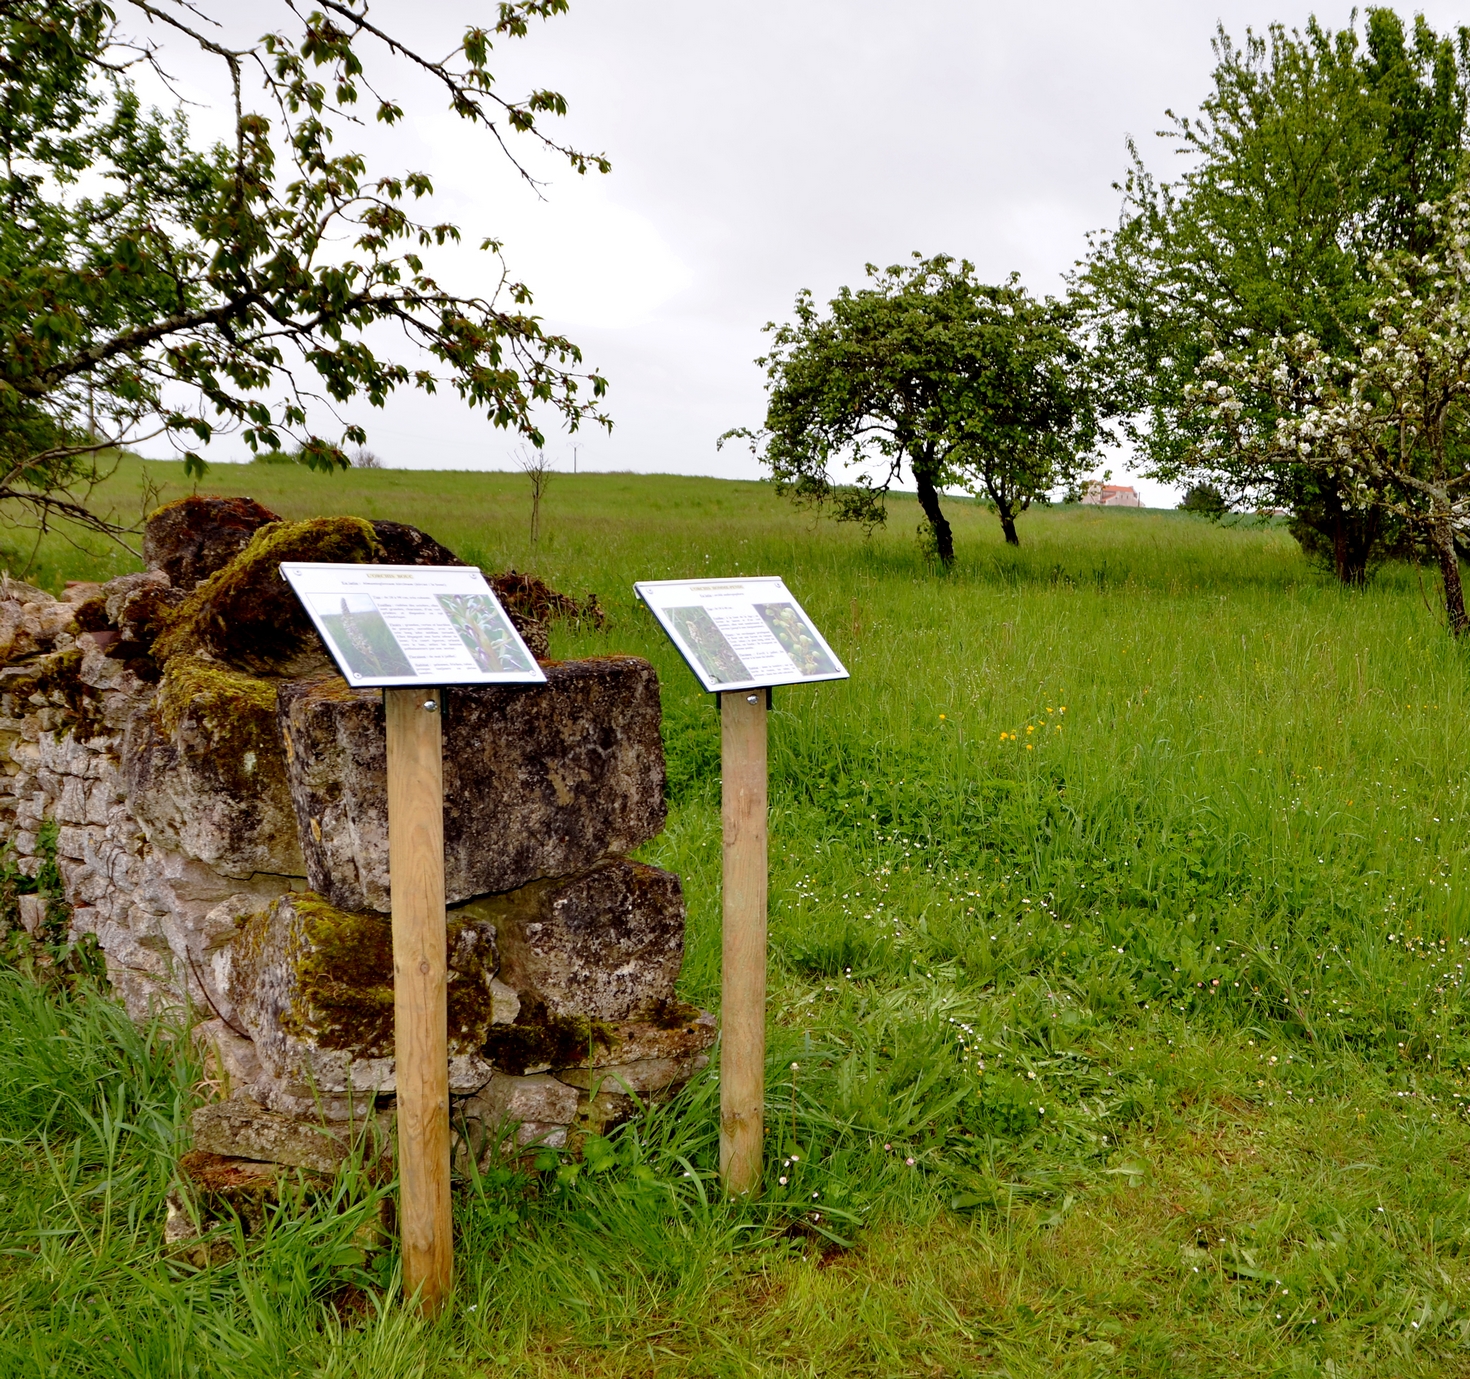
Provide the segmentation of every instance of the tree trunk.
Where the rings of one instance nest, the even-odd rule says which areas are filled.
[[[933,533],[937,555],[942,565],[947,568],[953,563],[954,557],[952,530],[940,507],[938,491],[928,473],[915,467],[915,477],[920,505]]]
[[[1005,541],[1008,545],[1019,546],[1019,540],[1015,524],[1014,515],[1006,509],[1000,509],[999,514]]]
[[[1470,627],[1470,621],[1467,617],[1458,559],[1452,529],[1447,521],[1434,527],[1434,540],[1440,559],[1448,627],[1454,637],[1461,637]]]

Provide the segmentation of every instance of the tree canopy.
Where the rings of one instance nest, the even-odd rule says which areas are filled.
[[[1334,350],[1307,333],[1275,338],[1255,351],[1215,352],[1201,362],[1202,383],[1189,388],[1188,403],[1201,426],[1200,463],[1223,465],[1248,476],[1286,463],[1319,478],[1353,511],[1386,511],[1426,542],[1441,566],[1447,626],[1456,637],[1468,630],[1455,535],[1470,529],[1470,192],[1460,188],[1441,206],[1424,210],[1434,247],[1425,253],[1378,254],[1373,260],[1374,289],[1365,324]]]
[[[1187,166],[1175,181],[1155,178],[1134,146],[1119,225],[1098,239],[1074,285],[1133,416],[1131,431],[1155,478],[1214,483],[1232,506],[1285,506],[1294,513],[1304,544],[1324,544],[1341,579],[1355,583],[1404,530],[1389,506],[1346,503],[1328,475],[1282,456],[1270,465],[1237,463],[1233,452],[1199,449],[1201,417],[1186,398],[1215,351],[1259,350],[1271,339],[1307,333],[1329,351],[1340,349],[1367,323],[1374,296],[1373,257],[1401,250],[1422,255],[1433,247],[1434,223],[1423,208],[1446,198],[1456,183],[1467,143],[1467,81],[1470,77],[1470,29],[1440,36],[1419,16],[1409,30],[1391,9],[1368,9],[1362,37],[1352,27],[1335,33],[1312,21],[1300,32],[1277,25],[1237,45],[1221,27],[1214,42],[1213,88],[1196,116],[1174,116],[1166,134]],[[1258,401],[1268,408],[1284,401],[1264,394]]]
[[[999,514],[1007,541],[1016,543],[1015,517],[1037,497],[1072,478],[1098,436],[1098,420],[1086,353],[1072,329],[1072,311],[1063,302],[1034,300],[1014,277],[999,287],[982,284],[967,261],[914,255],[912,263],[882,269],[867,265],[868,287],[842,289],[823,313],[806,289],[797,295],[793,322],[767,325],[772,349],[758,361],[767,371],[768,408],[763,429],[726,433],[748,436],[781,490],[800,500],[829,505],[838,519],[881,524],[886,518],[886,496],[907,470],[915,485],[934,553],[946,565],[954,559],[953,534],[941,503],[942,489],[960,485],[985,496]],[[834,461],[853,476],[845,485],[831,474]]]
[[[108,528],[83,502],[101,456],[119,444],[165,435],[198,471],[203,445],[222,432],[235,432],[255,451],[294,447],[313,468],[347,466],[346,446],[365,442],[362,425],[340,419],[337,406],[357,397],[380,407],[396,389],[450,387],[493,422],[541,443],[538,408],[558,414],[568,426],[599,420],[605,384],[570,340],[542,329],[527,288],[497,266],[497,292],[459,295],[429,273],[424,250],[460,241],[457,225],[416,218],[434,190],[424,172],[372,170],[350,144],[353,124],[365,117],[393,126],[405,113],[383,84],[397,70],[413,69],[435,82],[451,110],[513,158],[507,135],[525,136],[558,153],[577,171],[607,170],[607,159],[559,145],[543,132],[543,119],[566,112],[564,97],[544,89],[516,101],[500,96],[489,66],[495,43],[525,37],[532,22],[564,12],[567,0],[504,0],[489,26],[470,28],[448,59],[431,58],[370,20],[365,0],[320,0],[309,14],[281,0],[278,26],[245,46],[229,46],[216,19],[239,16],[212,0],[6,0],[0,18],[0,335],[0,511],[46,521],[59,514]],[[183,110],[146,109],[135,80],[145,66],[167,79],[167,54],[183,43],[216,63],[221,101],[231,110],[231,141],[204,148],[193,141]],[[411,347],[409,363],[384,353],[381,326],[395,326]],[[479,247],[495,256],[501,245],[489,237]]]

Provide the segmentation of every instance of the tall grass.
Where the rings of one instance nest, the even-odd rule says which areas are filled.
[[[630,592],[633,579],[737,571],[783,574],[854,673],[847,683],[777,691],[773,718],[769,1174],[758,1202],[725,1204],[714,1180],[718,1087],[712,1071],[574,1163],[501,1164],[461,1186],[456,1307],[432,1327],[395,1305],[393,1253],[362,1257],[353,1241],[374,1190],[349,1175],[334,1201],[296,1204],[234,1262],[200,1275],[159,1256],[160,1212],[195,1076],[163,1031],[139,1034],[96,997],[59,1005],[14,981],[0,986],[1,1215],[0,1368],[13,1373],[790,1374],[1454,1374],[1470,1366],[1470,1201],[1450,1165],[1466,1153],[1466,788],[1465,653],[1447,641],[1414,569],[1390,568],[1365,593],[1342,592],[1309,566],[1277,524],[1220,527],[1180,514],[1065,509],[1028,514],[1019,551],[1007,550],[983,508],[957,506],[957,569],[928,569],[905,501],[873,539],[790,510],[761,486],[638,476],[558,476],[533,551],[522,476],[357,471],[330,480],[278,466],[214,472],[212,489],[248,493],[289,516],[340,510],[416,522],[472,560],[532,570],[570,593],[598,592],[608,625],[554,630],[555,655],[636,651],[660,669],[670,778],[670,827],[645,853],[682,874],[691,912],[683,992],[718,1007],[719,746],[717,714]],[[74,549],[43,549],[37,579],[76,578],[92,570]],[[170,497],[185,490],[167,466],[149,466]]]

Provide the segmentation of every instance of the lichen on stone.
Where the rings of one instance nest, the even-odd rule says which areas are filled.
[[[186,717],[195,716],[215,734],[228,733],[232,723],[257,719],[275,737],[276,686],[274,682],[239,672],[219,663],[195,656],[176,656],[168,662],[155,704],[161,726],[170,736],[176,732]]]

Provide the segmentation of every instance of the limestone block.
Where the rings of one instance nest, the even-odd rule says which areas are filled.
[[[585,1091],[597,1090],[618,1094],[632,1094],[644,1100],[682,1085],[692,1074],[708,1065],[708,1055],[702,1052],[683,1058],[655,1058],[639,1059],[594,1069],[580,1068],[557,1070],[558,1080]]]
[[[60,791],[54,809],[54,813],[59,822],[67,824],[79,824],[84,822],[87,810],[87,804],[84,780],[75,775],[69,775],[63,779]]]
[[[167,955],[167,974],[181,998],[186,991],[195,1008],[228,1010],[221,993],[213,985],[207,944],[214,936],[208,916],[220,905],[242,894],[252,899],[251,911],[262,910],[291,886],[291,879],[261,874],[247,880],[227,877],[182,853],[148,848],[135,859],[125,929],[136,941]],[[99,944],[106,953],[115,935],[106,940],[99,934]]]
[[[146,590],[170,589],[171,583],[166,574],[157,570],[148,570],[120,576],[107,582],[103,587],[105,614],[108,623],[115,627],[119,626],[123,620],[124,611],[134,595]]]
[[[154,847],[180,851],[231,877],[248,877],[257,872],[299,877],[306,874],[287,779],[285,754],[276,728],[274,687],[271,683],[183,654],[169,661],[157,699],[134,710],[123,745],[122,768],[132,809]]]
[[[86,792],[82,815],[83,822],[105,826],[110,822],[113,807],[119,802],[117,784],[107,780],[93,780]]]
[[[219,1086],[222,1096],[227,1098],[235,1091],[249,1087],[261,1076],[262,1068],[252,1042],[232,1028],[220,1017],[195,1026],[189,1033],[204,1062],[206,1078],[211,1079]]]
[[[27,933],[34,935],[39,933],[45,919],[46,901],[45,897],[34,893],[18,895],[17,900],[20,923]]]
[[[51,648],[74,622],[76,610],[71,603],[58,601],[40,589],[7,578],[0,585],[0,664],[21,659]]]
[[[363,1090],[355,1081],[351,1088],[334,1093],[323,1091],[313,1082],[273,1077],[268,1070],[263,1072],[244,1094],[261,1106],[287,1116],[306,1120],[314,1124],[322,1122],[339,1123],[360,1119],[378,1103],[374,1089]]]
[[[333,1173],[346,1157],[347,1147],[342,1138],[323,1128],[266,1109],[247,1099],[234,1098],[201,1106],[191,1116],[195,1150],[254,1161],[261,1161]]]
[[[58,859],[58,868],[63,884],[63,894],[70,903],[76,903],[83,883],[92,876],[92,867],[88,860],[73,860],[61,855]]]
[[[341,911],[310,892],[285,896],[244,923],[230,947],[224,995],[253,1040],[266,1072],[281,1084],[284,1095],[299,1096],[303,1087],[324,1094],[393,1090],[393,972],[391,926],[379,915]],[[482,1084],[493,1071],[480,1053],[484,1040],[504,1006],[493,987],[497,956],[493,927],[477,919],[451,916],[448,935],[448,1015],[452,1089],[464,1092]]]
[[[177,988],[167,975],[161,976],[119,962],[112,953],[106,953],[107,977],[113,993],[121,999],[130,1019],[139,1024],[146,1024],[160,1017],[170,1021],[180,1020],[187,1013]]]
[[[613,657],[548,665],[545,687],[451,687],[446,693],[444,770],[445,796],[446,894],[450,904],[584,869],[610,855],[625,853],[659,833],[665,819],[663,759],[657,677],[651,665],[635,657]],[[353,691],[335,675],[281,686],[279,710],[308,877],[315,889],[342,908],[389,910],[383,709],[377,691]]]
[[[88,835],[84,828],[66,825],[58,830],[57,850],[60,857],[78,860],[85,858]]]
[[[685,908],[678,876],[621,858],[566,878],[534,882],[511,893],[471,902],[465,909],[495,924],[502,953],[501,979],[549,1016],[619,1021],[650,1014],[672,1001],[683,957]]]
[[[144,530],[143,553],[147,566],[164,572],[175,587],[187,590],[217,571],[243,551],[259,528],[281,518],[252,499],[191,496],[162,506],[148,517]]]
[[[578,1103],[578,1090],[548,1075],[514,1076],[496,1072],[487,1084],[463,1102],[460,1109],[465,1121],[478,1121],[490,1129],[500,1128],[511,1122],[538,1124],[569,1124],[575,1116]]]

